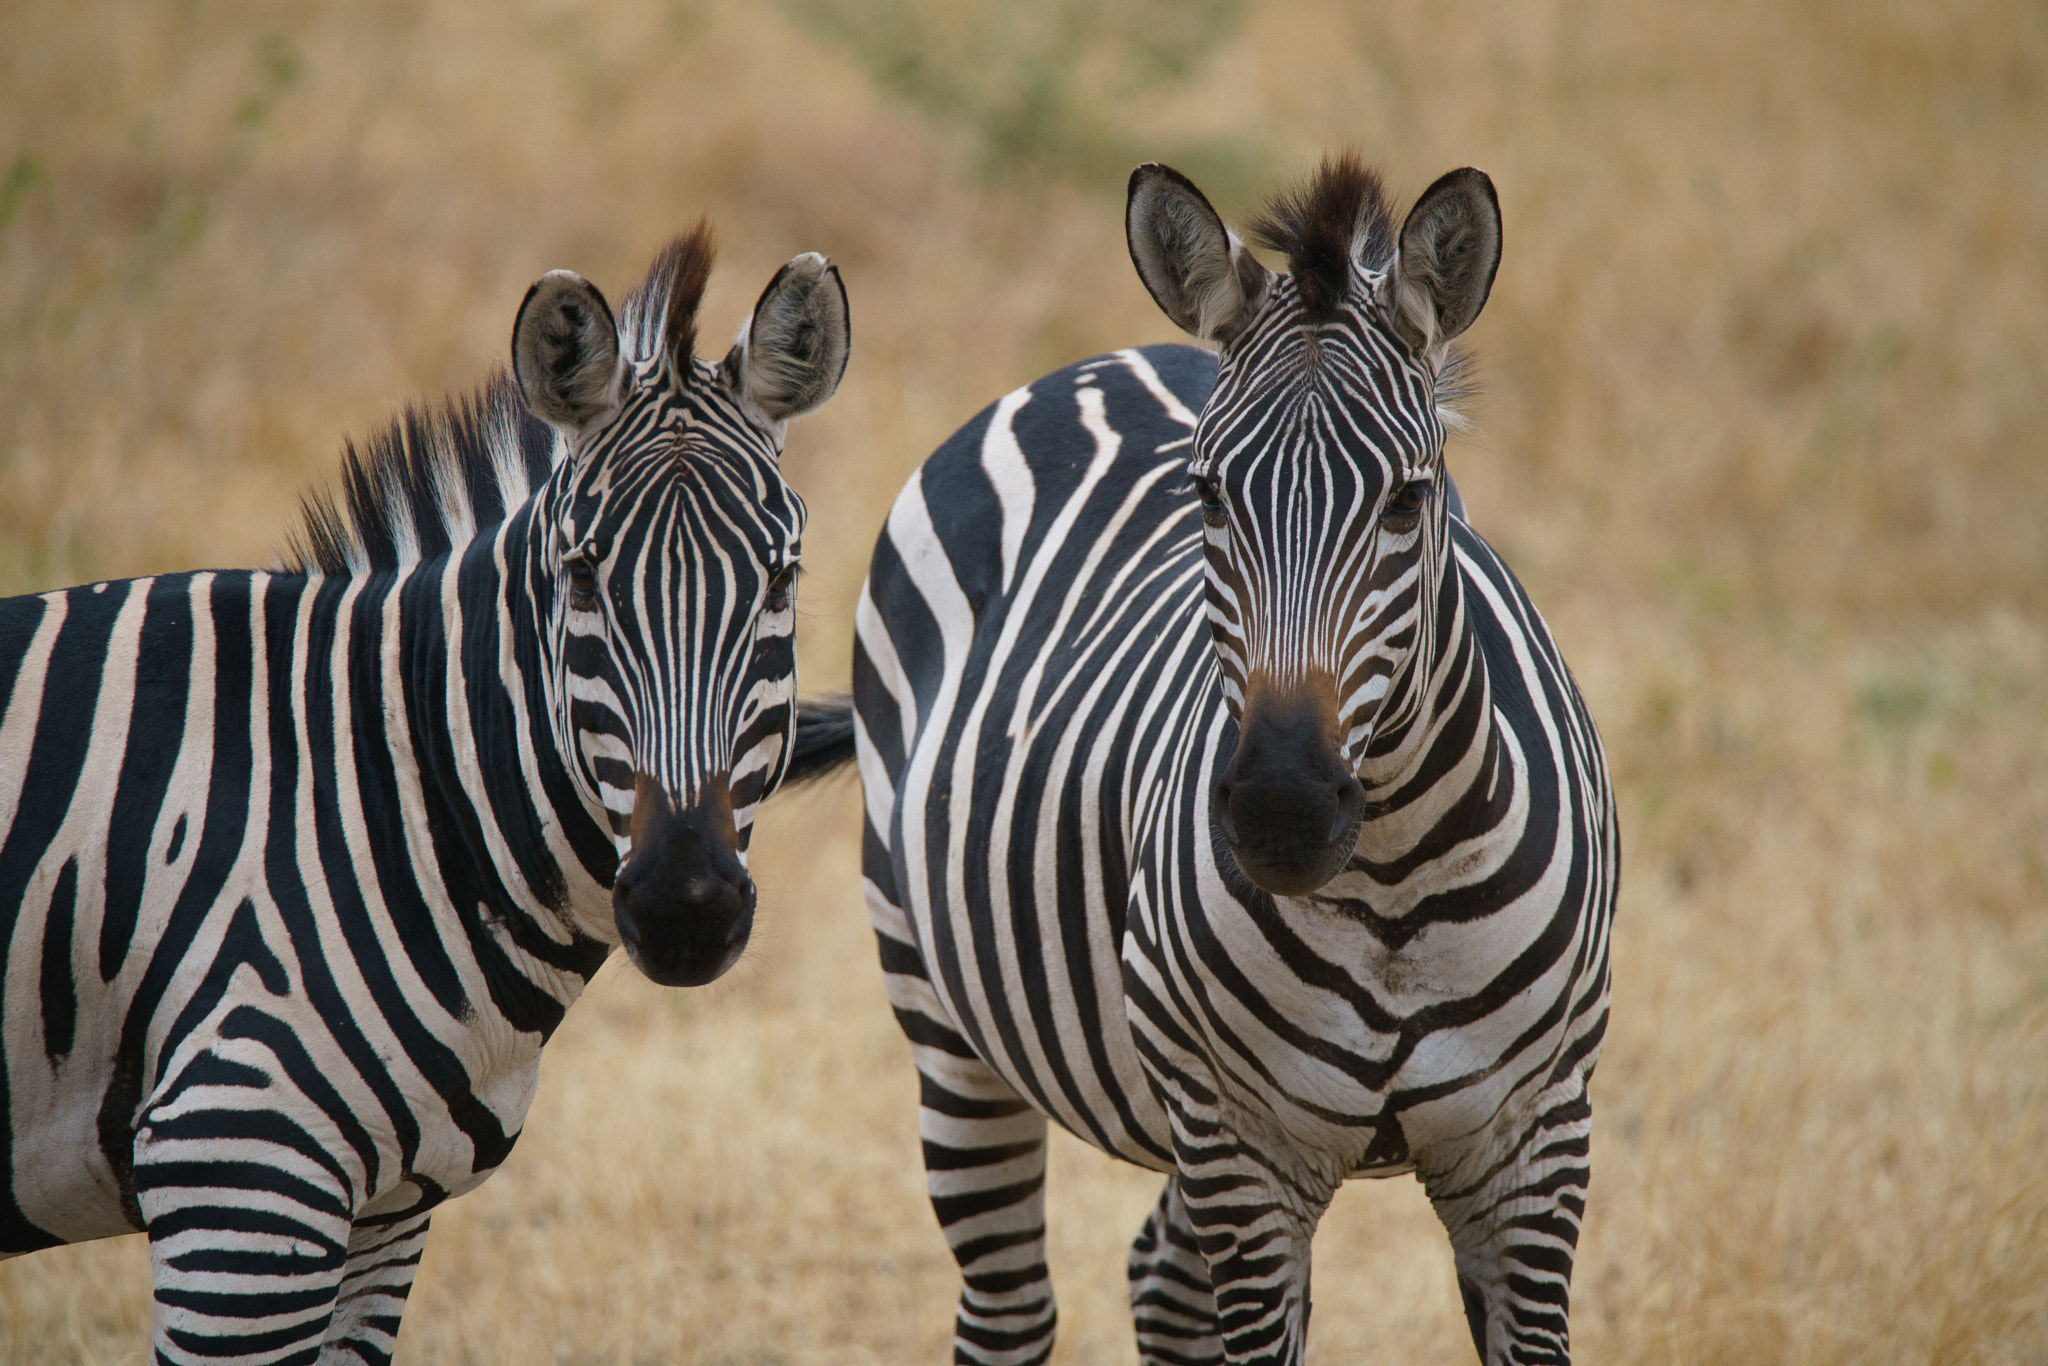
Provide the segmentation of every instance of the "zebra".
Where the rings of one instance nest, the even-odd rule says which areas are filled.
[[[1377,174],[1346,153],[1268,204],[1252,235],[1290,263],[1284,275],[1264,267],[1189,180],[1164,165],[1140,166],[1129,181],[1127,244],[1141,280],[1173,323],[1219,350],[1154,346],[1087,359],[1009,394],[940,446],[894,501],[858,602],[852,700],[816,704],[804,719],[817,764],[856,759],[864,793],[863,884],[889,997],[921,1078],[919,1122],[930,1199],[961,1273],[954,1360],[993,1366],[1046,1360],[1056,1327],[1042,1212],[1048,1122],[1167,1179],[1127,1262],[1139,1355],[1145,1363],[1301,1363],[1306,1345],[1312,1236],[1340,1181],[1415,1172],[1448,1233],[1471,1337],[1486,1363],[1568,1360],[1568,1283],[1589,1173],[1589,1081],[1605,1030],[1619,846],[1612,791],[1593,721],[1543,621],[1501,559],[1467,522],[1443,462],[1467,330],[1489,295],[1502,243],[1492,181],[1469,167],[1434,182],[1396,228]]]
[[[780,268],[721,361],[695,356],[696,316],[714,256],[704,223],[665,248],[616,316],[598,288],[568,270],[545,274],[524,298],[512,335],[512,368],[463,401],[408,411],[369,443],[345,448],[339,494],[316,494],[275,569],[162,575],[0,600],[0,1108],[0,1256],[137,1230],[150,1238],[156,1362],[388,1362],[435,1206],[478,1185],[507,1158],[533,1097],[541,1048],[614,946],[658,984],[701,985],[729,969],[747,943],[756,899],[745,861],[754,812],[788,766],[795,729],[794,594],[805,506],[778,469],[788,422],[833,394],[849,354],[847,299],[836,268],[809,252]]]

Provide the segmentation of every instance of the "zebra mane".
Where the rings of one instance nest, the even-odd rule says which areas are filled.
[[[345,440],[338,490],[322,490],[302,500],[303,524],[288,542],[281,565],[288,572],[349,576],[383,571],[443,554],[503,520],[549,476],[557,434],[528,411],[510,374],[500,371],[477,393],[438,405],[411,406],[363,445]]]
[[[701,220],[690,232],[671,241],[657,256],[642,284],[629,293],[621,305],[621,326],[629,356],[636,360],[651,359],[658,350],[669,359],[678,383],[689,382],[696,335],[696,316],[716,255],[714,235],[707,220]]]
[[[1394,259],[1394,229],[1380,177],[1353,152],[1325,158],[1314,175],[1301,186],[1275,194],[1248,228],[1257,244],[1288,255],[1289,270],[1310,320],[1319,324],[1331,321],[1350,287],[1354,261],[1370,271],[1385,272]]]
[[[1247,229],[1259,245],[1288,255],[1290,273],[1311,323],[1331,322],[1351,286],[1355,263],[1370,272],[1386,273],[1395,263],[1396,231],[1380,175],[1351,152],[1325,157],[1313,176],[1298,187],[1276,193]],[[1437,365],[1434,390],[1438,414],[1448,427],[1463,429],[1470,424],[1463,410],[1478,396],[1480,387],[1470,352],[1463,346],[1452,346]]]
[[[338,489],[319,491],[302,499],[302,526],[290,536],[280,562],[285,572],[348,576],[385,571],[440,555],[470,541],[524,503],[549,475],[557,452],[557,433],[529,411],[511,374],[500,370],[475,394],[436,405],[412,406],[362,445],[345,440]],[[701,223],[667,245],[621,307],[622,346],[631,362],[666,356],[679,382],[688,383],[695,340],[695,319],[716,250],[708,223]]]

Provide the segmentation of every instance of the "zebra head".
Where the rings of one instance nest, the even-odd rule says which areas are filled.
[[[666,249],[617,319],[595,286],[566,270],[543,276],[524,301],[513,334],[514,373],[527,405],[561,435],[553,477],[536,497],[525,566],[541,633],[554,739],[589,815],[605,823],[620,859],[612,879],[612,916],[619,939],[640,971],[663,985],[700,985],[736,961],[750,933],[755,894],[744,860],[755,806],[780,780],[794,727],[794,596],[804,505],[778,469],[786,421],[819,405],[835,391],[849,355],[848,304],[836,269],[815,253],[795,257],[769,283],[733,349],[716,365],[694,357],[695,315],[712,262],[711,238],[704,227]]]
[[[1475,320],[1488,295],[1501,252],[1498,206],[1490,180],[1474,168],[1453,171],[1428,188],[1396,233],[1376,176],[1351,156],[1329,160],[1302,190],[1275,199],[1252,229],[1257,241],[1288,256],[1289,272],[1276,275],[1257,261],[1191,182],[1165,166],[1140,166],[1130,181],[1126,234],[1137,271],[1164,312],[1187,332],[1220,345],[1218,380],[1197,424],[1189,467],[1204,523],[1208,613],[1226,705],[1239,730],[1236,747],[1211,795],[1215,823],[1243,875],[1274,895],[1302,895],[1324,885],[1348,862],[1370,802],[1360,774],[1399,745],[1433,663],[1437,597],[1449,571],[1448,511],[1442,460],[1447,399],[1459,365],[1450,343]]]

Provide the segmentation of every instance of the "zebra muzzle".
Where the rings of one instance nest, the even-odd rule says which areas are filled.
[[[1248,710],[1241,722],[1237,747],[1212,791],[1212,812],[1239,871],[1253,884],[1274,895],[1304,895],[1321,887],[1340,871],[1350,858],[1367,805],[1364,789],[1328,738],[1331,728],[1313,707],[1280,707]]]
[[[756,898],[755,887],[738,855],[730,804],[723,776],[705,784],[694,804],[678,810],[658,783],[642,775],[637,783],[630,852],[617,871],[613,888],[614,919],[629,958],[644,975],[665,986],[696,986],[715,980],[737,961],[749,940]]]

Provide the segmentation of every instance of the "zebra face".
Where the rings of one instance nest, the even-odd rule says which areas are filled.
[[[611,929],[641,972],[668,986],[708,983],[736,962],[750,935],[755,894],[744,860],[755,807],[781,777],[794,727],[794,594],[805,506],[778,471],[785,423],[833,393],[847,357],[846,301],[836,271],[814,254],[795,259],[773,279],[734,350],[717,366],[693,358],[690,321],[710,262],[702,230],[666,255],[616,324],[594,287],[561,271],[537,284],[515,330],[514,360],[529,406],[563,432],[566,453],[536,506],[530,581],[546,644],[554,738],[591,816],[603,822],[616,847]]]
[[[1398,673],[1411,662],[1419,635],[1421,589],[1431,546],[1441,546],[1441,424],[1429,406],[1390,411],[1379,395],[1415,387],[1416,371],[1369,319],[1353,317],[1310,331],[1300,328],[1290,281],[1276,285],[1267,314],[1226,357],[1196,433],[1190,477],[1202,506],[1208,612],[1226,704],[1239,728],[1237,746],[1212,795],[1217,824],[1244,874],[1271,893],[1300,894],[1322,886],[1348,859],[1367,805],[1356,770]]]
[[[1452,172],[1422,197],[1396,237],[1374,177],[1349,158],[1324,167],[1313,194],[1278,199],[1254,230],[1265,245],[1289,253],[1290,273],[1277,276],[1258,263],[1189,181],[1162,166],[1134,173],[1127,224],[1134,263],[1163,309],[1192,333],[1222,343],[1218,380],[1198,423],[1189,470],[1204,522],[1208,614],[1226,706],[1237,727],[1237,742],[1210,795],[1214,827],[1244,877],[1273,895],[1302,895],[1318,889],[1347,864],[1371,805],[1360,774],[1370,749],[1385,748],[1403,723],[1408,681],[1429,671],[1436,589],[1447,572],[1448,537],[1439,395],[1455,364],[1448,345],[1479,313],[1498,261],[1499,223],[1490,183],[1477,171]]]

